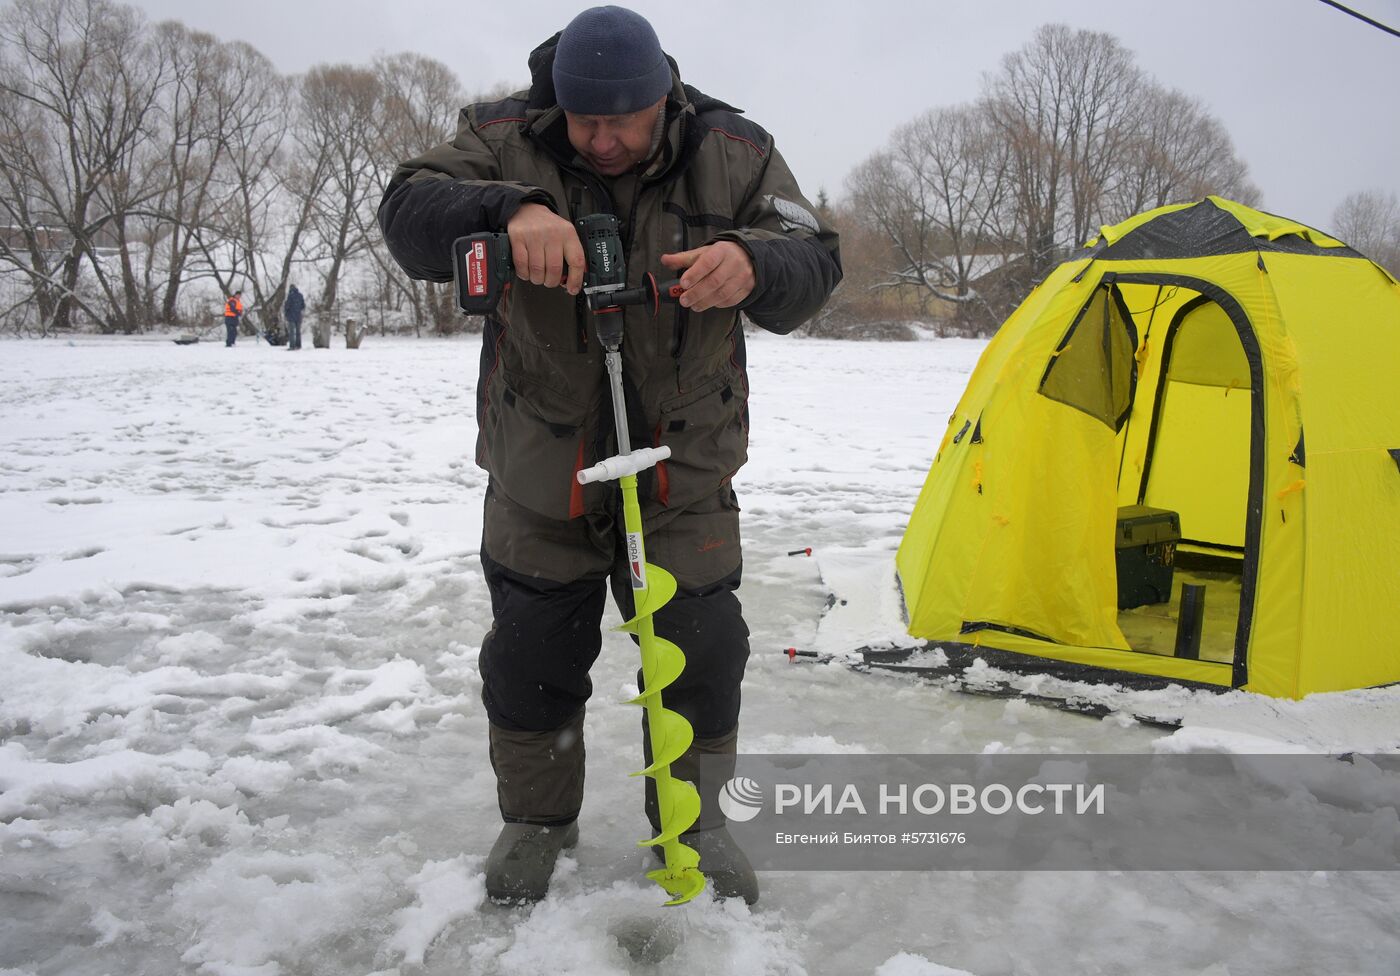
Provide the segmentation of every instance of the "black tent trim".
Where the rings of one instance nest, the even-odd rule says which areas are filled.
[[[953,669],[961,671],[972,666],[979,660],[992,667],[1025,676],[1044,675],[1062,680],[1082,682],[1097,685],[1115,685],[1131,690],[1155,690],[1182,688],[1220,693],[1230,690],[1221,685],[1174,677],[1164,677],[1037,656],[1004,649],[943,640],[929,641],[920,647],[860,648],[864,664],[876,667],[897,665],[917,653],[937,648],[943,651],[949,663],[938,670]]]
[[[960,634],[966,635],[986,631],[995,631],[1053,644],[1060,643],[1053,639],[1029,630],[987,621],[963,621],[960,628]]]
[[[1322,247],[1297,234],[1289,234],[1273,240],[1253,236],[1234,215],[1218,207],[1208,199],[1192,206],[1161,215],[1135,228],[1111,245],[1101,237],[1093,247],[1084,248],[1073,255],[1074,259],[1092,258],[1096,260],[1148,260],[1181,259],[1252,252],[1274,252],[1333,257],[1365,258],[1350,246]]]

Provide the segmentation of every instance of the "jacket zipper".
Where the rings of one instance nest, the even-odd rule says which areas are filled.
[[[671,352],[674,363],[676,393],[681,394],[685,392],[682,384],[681,357],[687,336],[689,311],[677,303],[675,307]],[[681,251],[690,250],[690,229],[683,216],[676,214],[681,226]]]
[[[587,353],[589,348],[588,325],[588,318],[585,297],[581,294],[576,296],[574,313],[576,322],[577,351],[581,353]],[[574,186],[569,195],[569,216],[571,221],[577,220],[582,206],[582,187]]]

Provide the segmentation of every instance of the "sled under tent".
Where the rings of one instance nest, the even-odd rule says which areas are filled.
[[[1139,676],[1287,697],[1400,682],[1400,285],[1387,271],[1339,241],[1296,222],[1212,196],[1198,203],[1163,207],[1109,227],[1047,277],[1010,316],[983,353],[939,446],[896,558],[911,634],[950,649],[990,651],[997,662],[1119,681]]]

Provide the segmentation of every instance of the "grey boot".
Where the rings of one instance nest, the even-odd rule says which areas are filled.
[[[756,875],[743,851],[733,839],[724,825],[706,830],[682,834],[680,841],[696,850],[700,856],[699,869],[707,878],[717,898],[741,897],[749,906],[755,904],[759,897],[759,887]],[[664,862],[664,851],[661,855]]]
[[[486,872],[486,890],[489,898],[496,903],[516,903],[535,902],[545,898],[558,855],[562,850],[574,848],[578,840],[578,827],[576,821],[566,825],[552,826],[518,823],[505,823],[488,857]]]
[[[723,736],[694,740],[689,750],[671,765],[671,775],[690,782],[696,787],[701,799],[701,812],[694,824],[680,839],[700,854],[700,869],[709,879],[715,895],[720,898],[741,897],[752,906],[759,898],[759,888],[756,876],[745,854],[728,832],[724,815],[717,804],[720,791],[734,774],[737,733],[737,729]],[[645,806],[648,818],[655,830],[661,831],[654,783],[649,776],[646,780]],[[644,739],[647,763],[651,760],[648,734]],[[664,850],[656,845],[652,850],[664,863]]]
[[[487,860],[486,885],[488,897],[497,902],[538,901],[544,897],[560,850],[574,847],[578,840],[577,816],[582,803],[584,776],[583,712],[560,729],[543,732],[524,732],[490,726],[490,758],[497,777],[498,800],[504,824]]]

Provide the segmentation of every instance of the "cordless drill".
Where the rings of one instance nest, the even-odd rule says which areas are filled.
[[[625,306],[648,306],[651,315],[656,315],[662,303],[675,303],[683,291],[678,279],[659,284],[652,273],[647,273],[641,286],[629,290],[626,286],[626,271],[618,219],[613,214],[595,214],[575,220],[586,261],[583,291],[590,310],[595,313],[615,312]],[[453,265],[458,307],[465,313],[479,315],[492,313],[514,277],[511,245],[507,233],[484,232],[459,238],[453,243]]]

